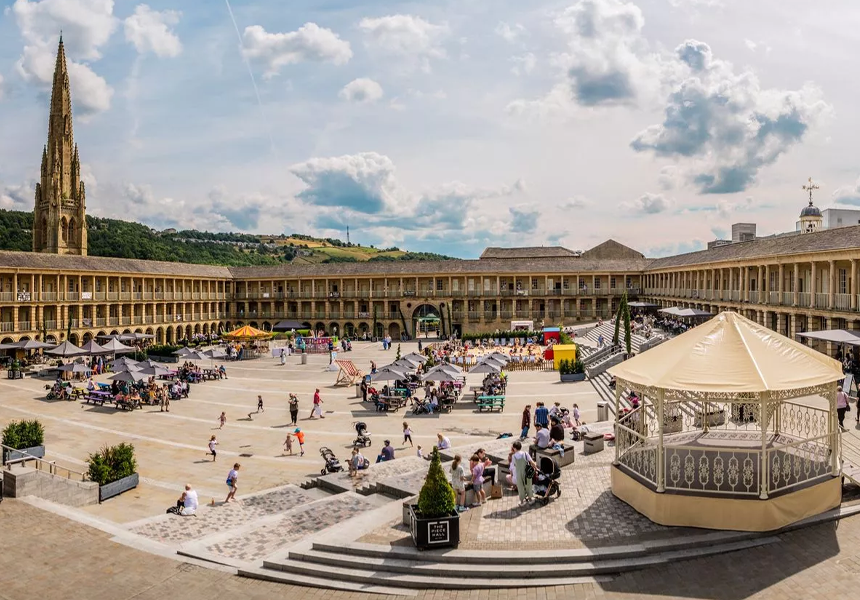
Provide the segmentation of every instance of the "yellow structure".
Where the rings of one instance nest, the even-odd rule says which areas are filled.
[[[552,346],[554,361],[554,368],[557,370],[561,360],[568,360],[572,362],[576,360],[576,352],[577,348],[575,344],[557,344]]]
[[[608,370],[616,379],[616,454],[611,476],[613,493],[652,520],[665,525],[758,531],[777,529],[839,505],[841,498],[841,440],[836,413],[836,386],[844,378],[841,363],[732,312],[724,312],[713,319]],[[636,409],[622,414],[618,399],[623,390],[636,390],[642,401]]]

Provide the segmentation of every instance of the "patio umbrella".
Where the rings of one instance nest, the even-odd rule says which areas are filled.
[[[152,365],[148,365],[144,366],[139,370],[126,371],[135,375],[139,374],[141,375],[158,377],[169,374],[171,372],[166,368],[156,364]]]
[[[95,342],[94,340],[91,340],[81,348],[85,351],[90,355],[97,355],[108,354],[111,352]]]
[[[202,353],[207,357],[212,359],[225,358],[227,355],[222,349],[218,348],[213,348],[206,351]]]
[[[420,362],[422,364],[428,360],[426,356],[413,352],[402,357],[408,360]]]
[[[194,350],[183,356],[184,359],[189,360],[207,360],[211,357],[206,356],[203,352]]]
[[[394,381],[407,379],[407,375],[401,371],[396,370],[392,368],[384,368],[370,375],[372,381]]]
[[[473,368],[469,370],[470,374],[492,373],[496,374],[500,372],[501,368],[497,365],[489,361],[485,361],[480,363]]]
[[[76,373],[86,373],[91,372],[90,367],[84,364],[78,363],[68,363],[59,368],[60,371]]]
[[[440,372],[444,372],[454,376],[462,375],[463,371],[458,367],[454,365],[444,364],[445,365],[440,365],[433,368],[424,375],[428,375],[432,373]]]
[[[53,348],[57,345],[43,342],[35,340],[26,340],[0,346],[0,349],[36,350],[37,349]]]
[[[87,351],[65,340],[64,342],[51,349],[45,350],[45,353],[55,356],[64,357],[68,357],[79,356],[87,354]]]
[[[117,339],[113,338],[107,343],[103,345],[104,349],[114,354],[125,354],[135,352],[136,350],[135,348],[127,346],[118,341]]]
[[[480,364],[489,364],[497,367],[500,369],[505,366],[506,362],[504,362],[496,358],[492,357],[486,357],[477,362]]]
[[[143,380],[144,376],[139,372],[124,371],[115,374],[109,378],[112,380],[121,381],[123,382],[132,383]]]
[[[422,377],[422,381],[447,382],[454,382],[459,380],[456,376],[442,369],[428,371],[426,375]]]
[[[184,357],[190,354],[194,354],[194,351],[186,347],[183,347],[178,350],[172,353],[177,356]]]
[[[122,363],[118,364],[112,368],[113,372],[117,373],[124,372],[139,372],[142,367],[136,364],[128,363]]]
[[[406,358],[402,358],[390,364],[394,367],[400,368],[400,370],[413,370],[417,369],[420,363],[415,362]]]

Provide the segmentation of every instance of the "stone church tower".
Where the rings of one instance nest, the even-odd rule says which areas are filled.
[[[87,230],[85,214],[85,188],[80,179],[80,164],[77,147],[73,139],[70,85],[63,43],[61,35],[59,43],[52,89],[47,145],[43,149],[41,165],[41,182],[36,184],[33,235],[33,252],[80,255],[87,255]]]

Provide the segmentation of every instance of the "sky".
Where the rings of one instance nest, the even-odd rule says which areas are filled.
[[[487,246],[559,245],[582,251],[611,238],[654,257],[701,249],[712,239],[729,237],[732,222],[757,222],[759,236],[792,230],[807,197],[801,187],[811,175],[820,187],[815,200],[819,208],[860,206],[860,165],[855,157],[860,79],[854,76],[860,3],[848,0],[813,3],[796,0],[437,0],[431,3],[400,0],[157,0],[0,0],[0,208],[30,210],[47,130],[49,91],[59,31],[63,33],[69,63],[75,123],[90,214],[142,222],[154,227],[275,234],[293,232],[345,239],[348,225],[352,242],[474,258]]]

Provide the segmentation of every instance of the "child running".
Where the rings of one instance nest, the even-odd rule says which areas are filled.
[[[225,503],[227,503],[234,499],[235,502],[235,494],[237,490],[238,471],[241,465],[239,463],[235,463],[232,470],[228,473],[227,482],[228,489],[229,491]]]
[[[292,446],[292,434],[288,432],[286,436],[286,438],[284,442],[284,453],[289,452],[290,457],[291,456],[293,455]]]
[[[297,440],[299,444],[300,452],[300,457],[304,455],[304,433],[299,429],[301,428],[296,428],[294,431]]]
[[[218,443],[215,435],[212,435],[208,443],[209,452],[206,454],[211,454],[213,462],[215,461],[217,456],[216,447]]]
[[[226,423],[227,420],[225,411],[222,411],[222,412],[219,418],[219,422],[220,424],[219,429],[223,429],[223,427]]]
[[[403,422],[403,437],[404,437],[403,441],[404,445],[408,441],[411,447],[415,447],[412,440],[412,431],[407,422]]]

